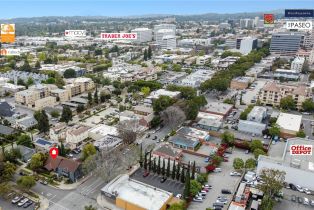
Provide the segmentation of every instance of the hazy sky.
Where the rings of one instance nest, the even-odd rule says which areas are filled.
[[[96,15],[107,16],[126,16],[133,15],[156,14],[199,14],[212,12],[219,13],[253,12],[256,11],[266,11],[280,9],[290,8],[314,9],[314,0],[0,0],[0,18],[26,17],[47,16],[92,16]]]

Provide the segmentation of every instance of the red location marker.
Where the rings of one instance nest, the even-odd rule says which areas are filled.
[[[58,154],[58,148],[51,148],[49,152],[50,156],[54,159],[57,158]]]

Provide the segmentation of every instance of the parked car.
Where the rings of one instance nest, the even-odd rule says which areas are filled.
[[[160,180],[161,183],[164,183],[167,179],[167,177],[162,177]]]
[[[44,185],[47,185],[49,183],[45,180],[40,180],[40,183]]]
[[[156,134],[153,138],[153,140],[156,140],[157,138]]]
[[[177,198],[181,199],[182,197],[182,195],[181,194],[177,194],[176,197]]]
[[[199,193],[195,196],[197,197],[201,197],[199,198],[205,199],[206,195],[201,193]]]
[[[310,205],[313,206],[314,206],[314,200],[311,200]]]
[[[227,199],[225,200],[221,200],[217,199],[216,202],[216,203],[220,203],[227,204],[228,200]]]
[[[17,203],[25,197],[22,196],[18,196],[14,197],[11,201],[12,204],[16,204]]]
[[[222,172],[221,168],[216,168],[215,167],[214,172],[218,173],[216,172]]]
[[[149,171],[145,171],[143,174],[143,177],[146,177],[150,174]]]
[[[249,150],[247,150],[246,149],[245,154],[248,154],[249,152]]]
[[[295,185],[291,183],[290,182],[289,186],[292,190],[296,191],[297,189]]]
[[[222,189],[221,192],[223,194],[232,194],[232,192],[230,190],[226,189]]]
[[[23,208],[27,208],[34,203],[30,200],[28,200],[23,206]]]
[[[228,162],[229,161],[228,158],[224,158],[223,160],[224,162]]]
[[[296,196],[295,195],[291,195],[291,201],[296,202]]]
[[[230,172],[230,176],[241,176],[241,173],[234,171],[235,172]]]
[[[195,197],[194,196],[193,201],[198,202],[203,202],[203,199],[199,197]]]
[[[25,198],[19,202],[18,205],[20,207],[21,207],[28,201],[30,200],[27,198]]]
[[[300,192],[304,192],[303,188],[299,185],[296,185],[297,190]]]
[[[150,134],[148,134],[147,133],[146,138],[149,138],[150,136]]]
[[[309,195],[311,194],[311,191],[307,188],[303,188],[304,192],[305,193]]]
[[[206,184],[202,186],[202,188],[211,189],[213,188],[211,187],[213,186]]]
[[[207,162],[209,162],[209,157],[206,157],[204,161]]]
[[[310,203],[309,204],[309,199],[305,197],[303,199],[303,204],[305,205],[309,205]]]
[[[301,197],[297,197],[298,204],[299,203],[303,203],[303,199]]]

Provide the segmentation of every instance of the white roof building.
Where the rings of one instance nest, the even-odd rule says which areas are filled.
[[[298,115],[285,113],[280,113],[276,123],[278,124],[281,130],[281,133],[295,135],[300,129],[302,119],[302,115]]]
[[[116,127],[110,126],[104,124],[100,124],[90,129],[88,132],[89,137],[95,140],[99,140],[99,139],[103,138],[108,135],[117,136],[118,136],[118,131]]]
[[[129,204],[137,206],[142,209],[157,210],[163,209],[163,206],[172,198],[172,194],[152,186],[130,179],[128,175],[124,174],[119,176],[114,179],[104,187],[101,190],[102,195],[112,198],[115,198],[117,207],[123,207],[118,204]]]

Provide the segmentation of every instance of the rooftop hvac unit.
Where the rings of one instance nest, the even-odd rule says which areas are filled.
[[[290,166],[296,168],[300,168],[301,164],[301,160],[297,159],[293,159],[290,164]]]

